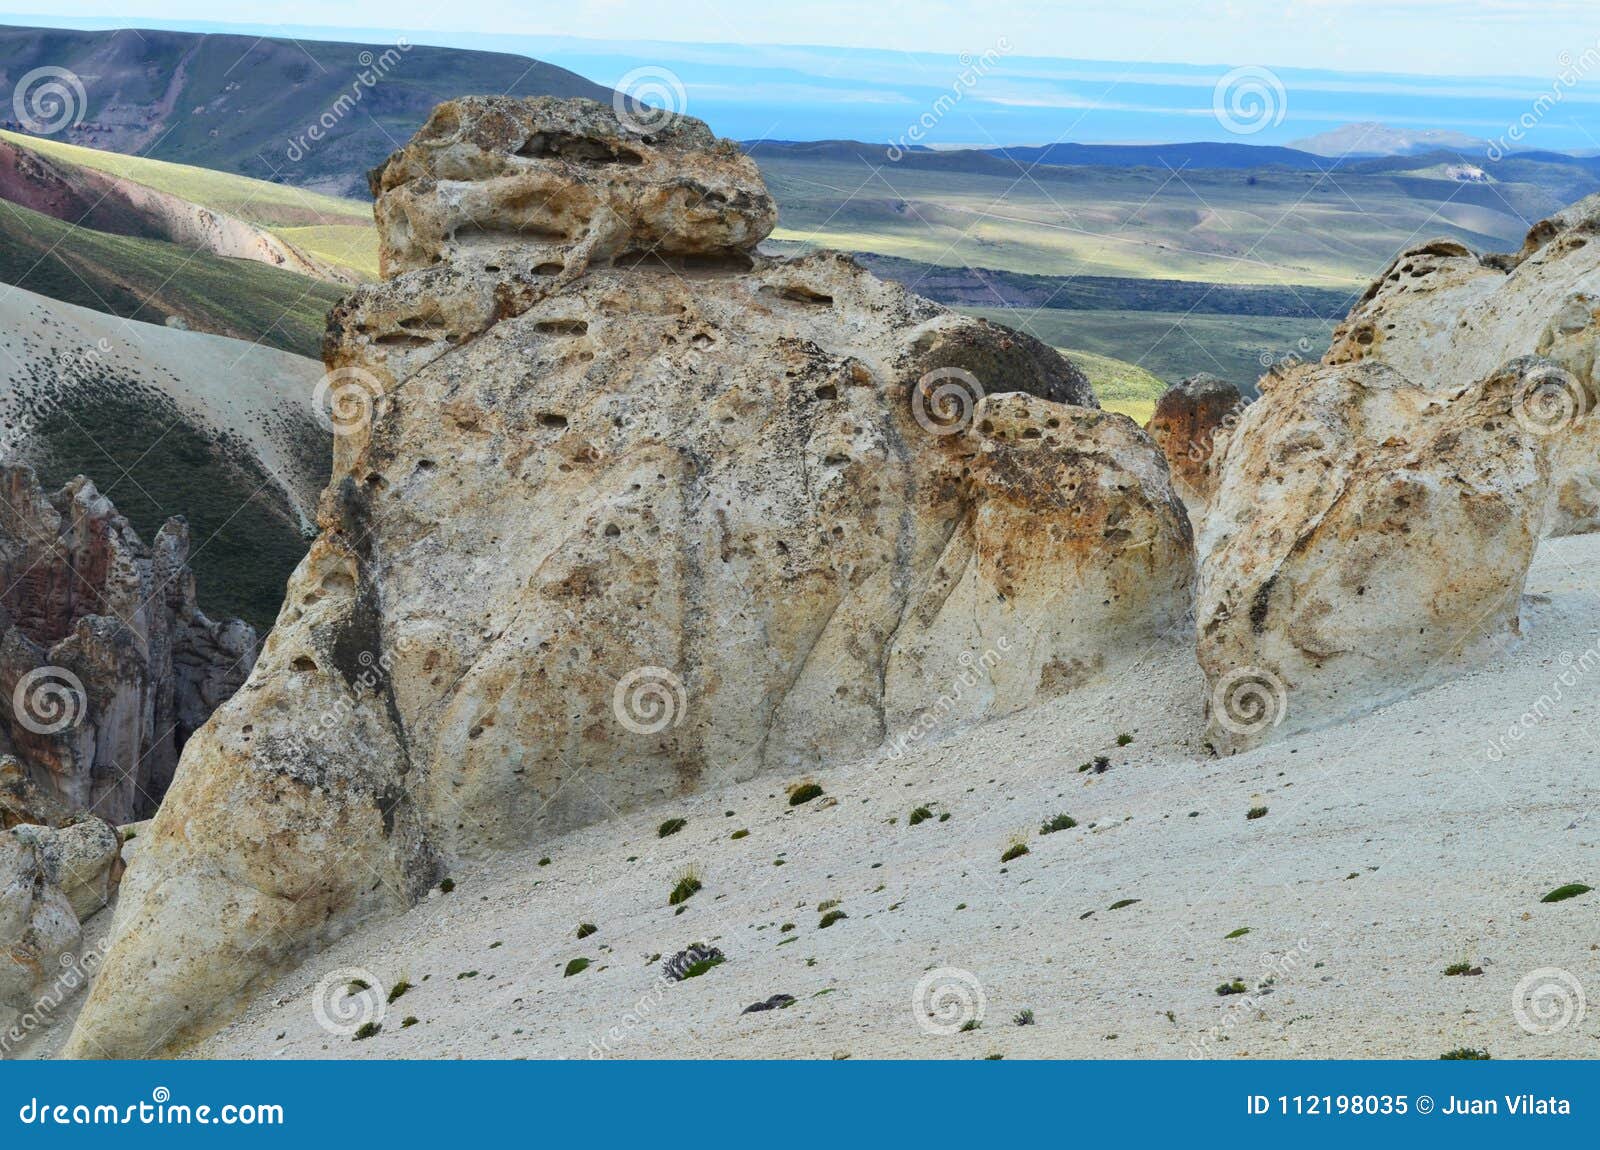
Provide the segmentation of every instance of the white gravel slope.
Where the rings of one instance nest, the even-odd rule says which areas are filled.
[[[1600,1054],[1600,891],[1551,905],[1539,897],[1569,881],[1600,885],[1600,821],[1590,817],[1600,766],[1600,660],[1578,671],[1581,653],[1600,659],[1600,535],[1547,543],[1530,581],[1524,642],[1492,666],[1349,724],[1222,761],[1199,747],[1204,685],[1187,646],[1175,644],[1109,684],[893,759],[836,768],[816,776],[834,805],[787,806],[784,778],[769,776],[647,809],[554,840],[540,849],[459,868],[453,891],[342,942],[262,993],[247,1015],[196,1050],[201,1057],[453,1058],[458,1057],[905,1057],[1434,1057],[1454,1047],[1485,1047],[1498,1059]],[[416,985],[386,1010],[379,1034],[361,1041],[323,1029],[313,1005],[316,984],[334,971],[341,987],[359,968],[384,988],[403,978]],[[918,983],[931,968],[959,968],[982,988],[982,1027],[972,1032],[928,1034],[912,1005]],[[1518,982],[1544,967],[1564,971],[1587,991],[1590,1009],[1550,1035],[1520,1027],[1512,1002]],[[704,939],[721,948],[728,962],[689,982],[664,984],[650,958]],[[1497,763],[1486,749],[1545,694],[1552,704]],[[705,885],[676,916],[666,896],[684,865],[696,865]],[[1571,988],[1545,974],[1553,993],[1526,1001],[1532,1025]],[[1029,854],[1003,868],[998,857],[1015,831],[1031,831]],[[798,999],[790,1009],[741,1015],[744,1006],[782,992]],[[817,903],[836,898],[849,917],[819,931]],[[1239,978],[1253,990],[1272,975],[1270,993],[1218,996],[1218,985]],[[1040,837],[1038,823],[1065,810],[1079,827]],[[659,840],[655,827],[673,815],[689,820],[681,833]],[[952,817],[907,825],[920,803]],[[1104,775],[1076,769],[1098,753],[1114,764]],[[1482,968],[1481,975],[1443,976],[1461,960]],[[593,965],[571,978],[562,969],[580,955]],[[1011,1022],[1026,1007],[1036,1025]],[[580,921],[599,931],[578,941]]]

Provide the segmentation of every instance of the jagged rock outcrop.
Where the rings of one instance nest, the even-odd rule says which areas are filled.
[[[1159,398],[1147,429],[1167,460],[1174,486],[1197,524],[1211,496],[1215,481],[1209,464],[1228,433],[1236,425],[1245,403],[1237,386],[1203,372],[1169,387]]]
[[[1600,379],[1595,366],[1600,353],[1600,196],[1594,196],[1533,227],[1520,253],[1479,257],[1454,240],[1435,240],[1402,253],[1373,285],[1337,332],[1325,363],[1383,362],[1394,366],[1417,385],[1445,392],[1488,375],[1510,360],[1524,355],[1541,355],[1556,365],[1526,392],[1516,414],[1522,425],[1555,441],[1557,477],[1547,512],[1546,533],[1560,535],[1600,529]]]
[[[82,938],[81,923],[68,896],[63,891],[46,849],[47,828],[25,824],[0,833],[0,1031],[10,1027],[13,1012],[27,1011],[61,968],[62,958],[77,951]]]
[[[1208,737],[1218,750],[1241,750],[1273,736],[1325,723],[1423,687],[1518,633],[1520,598],[1551,486],[1553,443],[1519,423],[1516,412],[1549,364],[1533,357],[1514,361],[1485,380],[1442,393],[1416,384],[1382,363],[1298,366],[1268,375],[1228,443],[1200,543],[1202,558],[1196,604],[1198,657],[1211,685]]]
[[[0,751],[14,755],[27,767],[31,784],[70,812],[90,812],[117,824],[150,815],[167,789],[183,743],[244,680],[253,662],[257,640],[251,627],[237,620],[212,621],[199,610],[188,562],[189,538],[182,519],[168,520],[148,549],[94,484],[80,476],[54,495],[46,495],[27,465],[0,465],[0,698]]]
[[[829,253],[776,262],[755,253],[774,216],[755,164],[687,118],[643,136],[599,104],[471,98],[444,105],[374,179],[387,280],[353,295],[332,317],[326,358],[338,383],[334,477],[321,505],[323,532],[302,564],[250,680],[194,741],[123,889],[110,955],[71,1043],[76,1054],[144,1055],[180,1045],[231,1010],[254,978],[423,893],[454,857],[522,844],[636,803],[768,769],[802,769],[1064,693],[1186,617],[1193,537],[1158,450],[1129,419],[1100,411],[1081,373],[1031,338],[944,310]]]

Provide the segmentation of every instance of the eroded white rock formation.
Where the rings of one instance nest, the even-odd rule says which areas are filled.
[[[471,98],[444,105],[374,179],[386,281],[358,292],[334,313],[326,355],[338,384],[334,478],[321,504],[322,534],[301,566],[250,680],[195,739],[122,891],[112,951],[70,1047],[78,1055],[161,1053],[224,1017],[255,978],[420,895],[452,857],[523,844],[632,804],[768,769],[797,769],[864,753],[938,723],[975,721],[1066,692],[1183,620],[1190,604],[1192,533],[1158,450],[1129,419],[1100,411],[1081,373],[1031,338],[947,311],[828,253],[779,262],[755,254],[775,215],[754,163],[686,117],[644,136],[597,103]],[[986,672],[979,688],[950,690],[976,663]]]

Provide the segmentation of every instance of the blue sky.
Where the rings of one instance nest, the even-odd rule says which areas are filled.
[[[1003,35],[1033,56],[1154,62],[1251,64],[1441,75],[1550,75],[1563,51],[1576,55],[1600,38],[1600,6],[1593,0],[1309,0],[991,0],[878,1],[818,0],[782,4],[759,0],[572,0],[511,4],[496,0],[254,0],[227,10],[227,18],[261,24],[320,25],[611,39],[764,44],[816,44],[909,51],[979,52]],[[222,9],[212,0],[56,0],[47,9],[56,17],[101,17],[112,23],[217,19]]]
[[[1281,145],[1349,122],[1375,120],[1410,128],[1440,128],[1494,140],[1554,90],[1561,98],[1542,111],[1516,146],[1600,151],[1600,0],[1188,0],[1120,0],[1093,4],[1036,2],[861,4],[821,0],[800,4],[583,0],[513,9],[476,0],[454,0],[449,6],[405,0],[321,2],[266,0],[248,5],[250,24],[215,24],[215,2],[138,0],[140,16],[103,16],[105,0],[59,0],[51,15],[1,17],[5,22],[99,27],[148,26],[375,42],[396,40],[524,53],[614,86],[638,68],[665,69],[682,91],[676,106],[735,138],[898,140],[980,60],[983,73],[920,140],[938,146],[1044,143],[1064,139],[1096,143],[1215,139]],[[1228,131],[1214,111],[1218,81],[1237,68],[1268,69],[1273,116],[1246,135]]]

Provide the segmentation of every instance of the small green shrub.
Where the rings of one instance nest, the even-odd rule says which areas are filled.
[[[1117,901],[1110,905],[1107,909],[1112,910],[1122,909],[1142,901],[1137,898],[1126,898]]]
[[[1014,1024],[1018,1026],[1030,1026],[1035,1024],[1034,1012],[1030,1009],[1025,1008],[1017,1013],[1013,1019]]]
[[[981,1020],[975,1018],[967,1021],[960,1027],[960,1032],[968,1032],[975,1031],[981,1028]]]
[[[933,818],[933,814],[929,808],[925,806],[919,806],[912,811],[908,819],[908,824],[912,826],[917,825],[926,820]]]
[[[353,1041],[360,1041],[373,1037],[382,1030],[381,1023],[370,1021],[362,1024],[355,1032],[353,1037]]]
[[[1244,982],[1236,979],[1230,982],[1226,982],[1218,986],[1216,990],[1216,995],[1223,996],[1247,993],[1248,988]]]
[[[848,918],[848,916],[843,910],[831,910],[822,917],[818,925],[818,929],[824,929],[829,927],[838,921]]]
[[[1492,1060],[1492,1057],[1486,1049],[1479,1049],[1462,1047],[1446,1052],[1440,1056],[1440,1060]]]
[[[1264,806],[1258,806],[1248,810],[1246,816],[1247,820],[1254,820],[1264,817],[1268,812],[1268,807]]]
[[[938,817],[938,821],[942,823],[948,821],[951,817],[951,812],[943,812]]]
[[[683,903],[702,888],[703,884],[692,866],[681,873],[669,895],[669,905],[674,906]]]
[[[789,806],[796,807],[821,796],[824,792],[822,787],[818,783],[808,782],[797,786],[789,792]]]
[[[419,1020],[414,1016],[408,1016],[401,1021],[401,1029],[408,1028],[417,1024]]]
[[[1064,812],[1053,817],[1041,825],[1039,833],[1043,835],[1074,828],[1078,825],[1077,820]]]
[[[1025,840],[1018,838],[1013,840],[1006,850],[1002,854],[1000,860],[1004,864],[1031,853]]]
[[[688,820],[684,818],[670,818],[659,825],[657,833],[659,838],[666,838],[682,830]]]
[[[1116,745],[1120,747],[1130,745],[1134,740],[1134,736],[1129,733],[1121,733],[1116,738]]]
[[[443,893],[447,894],[452,892],[455,888],[455,881],[451,878],[446,877],[439,885],[439,890]]]
[[[1224,936],[1224,940],[1230,940],[1241,937],[1251,932],[1251,928],[1247,927],[1240,927],[1230,932]]]
[[[742,829],[734,831],[730,836],[730,839],[735,840],[739,840],[747,837],[750,833],[748,829]]]
[[[412,984],[402,978],[393,985],[387,997],[387,1003],[392,1004],[412,988]]]
[[[581,940],[597,932],[597,925],[590,923],[580,923],[576,931],[576,937]]]
[[[824,913],[840,905],[842,900],[836,899],[828,899],[818,903],[816,909],[819,914]]]
[[[587,969],[590,964],[590,960],[586,957],[579,957],[571,960],[566,966],[563,973],[563,977],[570,977],[578,974]]]
[[[550,857],[546,856],[540,859],[538,865],[542,867],[550,865],[552,861]]]
[[[1570,883],[1552,890],[1539,900],[1543,903],[1554,903],[1566,900],[1588,892],[1593,888],[1581,883]]]

